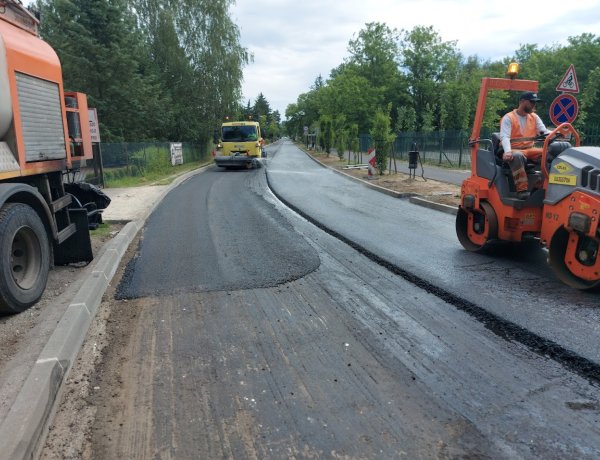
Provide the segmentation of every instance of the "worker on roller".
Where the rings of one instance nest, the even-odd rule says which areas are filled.
[[[541,155],[541,149],[533,149],[534,138],[540,135],[546,135],[550,132],[535,111],[536,103],[541,100],[535,92],[525,92],[520,95],[518,107],[504,116],[501,121],[500,138],[504,152],[501,159],[510,165],[518,199],[525,199],[529,198],[528,181],[525,169],[527,159],[537,161]]]

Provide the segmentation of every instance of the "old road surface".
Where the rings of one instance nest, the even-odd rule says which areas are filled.
[[[598,386],[598,295],[578,293],[559,285],[545,267],[543,252],[532,247],[523,253],[505,245],[494,255],[473,255],[461,250],[454,234],[453,217],[380,194],[317,165],[291,143],[285,141],[270,149],[267,169],[224,172],[211,167],[170,192],[150,218],[113,296],[104,299],[110,309],[102,360],[90,375],[92,391],[85,403],[94,415],[83,451],[90,458],[514,458],[598,458],[600,454],[600,392]],[[268,189],[267,179],[276,195],[299,213],[283,205]]]

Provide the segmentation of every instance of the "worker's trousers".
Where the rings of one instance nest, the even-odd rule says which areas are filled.
[[[528,190],[528,180],[526,172],[525,167],[527,160],[525,156],[522,152],[518,151],[512,151],[513,156],[512,160],[507,162],[511,169],[512,175],[516,190],[516,192],[522,192]]]

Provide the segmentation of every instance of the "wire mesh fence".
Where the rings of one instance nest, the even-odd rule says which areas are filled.
[[[169,142],[159,142],[155,143],[101,143],[103,164],[105,168],[111,168],[126,167],[146,169],[151,167],[156,164],[162,164],[170,162],[171,155]],[[182,143],[184,163],[195,161],[210,160],[210,153],[208,146],[204,145],[189,143]]]
[[[397,136],[391,147],[390,158],[395,159],[408,161],[409,152],[414,151],[418,151],[422,162],[458,168],[469,168],[471,159],[468,143],[470,133],[457,130],[453,131],[422,132],[403,132],[397,133]],[[373,146],[373,140],[371,136],[367,134],[360,135],[360,145],[362,151],[366,151]]]
[[[400,132],[393,143],[390,154],[391,160],[401,160],[408,161],[410,152],[416,149],[419,153],[422,162],[455,168],[470,168],[471,162],[469,143],[470,132],[462,130],[447,130],[431,132]],[[122,176],[141,176],[148,172],[168,168],[171,164],[170,142],[145,143],[100,143],[102,163],[104,174]],[[182,143],[183,163],[212,161],[209,145]],[[582,145],[600,145],[600,126],[588,126],[582,133]],[[361,134],[359,139],[360,143],[360,152],[367,152],[374,144],[372,137],[368,134]],[[480,138],[491,138],[491,130],[483,129]],[[363,162],[363,153],[358,153],[355,157],[356,161]],[[96,175],[98,170],[94,164],[94,171]]]
[[[469,145],[470,131],[458,130],[445,130],[447,131],[423,132],[399,132],[391,147],[390,158],[400,160],[408,161],[409,153],[415,150],[419,152],[421,160],[426,163],[455,168],[471,168],[471,155]],[[600,126],[587,126],[581,134],[581,145],[600,145]],[[367,152],[374,144],[372,137],[368,134],[360,134],[360,152]],[[480,137],[484,139],[491,139],[492,130],[482,129]]]
[[[179,160],[182,156],[184,165],[192,163],[206,163],[212,160],[208,145],[189,143],[181,143],[181,150],[176,151],[177,162],[172,161],[171,143],[166,142],[144,143],[110,143],[94,144],[94,158],[78,174],[81,180],[104,187],[107,182],[128,177],[154,176],[168,174],[175,164],[182,164]]]
[[[600,125],[595,126],[586,126],[583,132],[582,141],[582,145],[596,146],[600,146]]]

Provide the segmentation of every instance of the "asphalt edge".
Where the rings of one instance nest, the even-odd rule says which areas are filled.
[[[404,199],[408,198],[411,203],[428,208],[454,215],[456,215],[458,210],[457,208],[453,206],[435,202],[426,199],[422,196],[418,194],[409,192],[397,192],[365,181],[331,167],[323,163],[302,149],[299,149],[302,151],[310,158],[318,164],[336,173],[361,184],[366,187],[381,193],[397,198]]]
[[[75,295],[40,354],[5,418],[0,425],[0,458],[12,460],[38,458],[61,393],[62,386],[76,359],[105,292],[129,246],[154,210],[170,191],[191,177],[204,171],[211,165],[207,165],[179,176],[169,186],[165,188],[153,205],[137,220],[128,222],[118,234],[107,243],[100,257],[89,266],[81,287]]]

